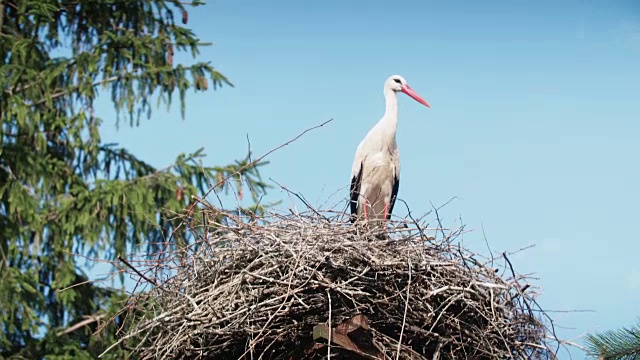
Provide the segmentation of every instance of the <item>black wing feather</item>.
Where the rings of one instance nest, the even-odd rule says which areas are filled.
[[[389,220],[391,216],[396,200],[397,195],[399,188],[400,179],[399,178],[399,174],[396,170],[396,174],[394,176],[394,180],[388,211],[387,215],[386,220]]]
[[[360,163],[360,169],[356,175],[352,177],[351,181],[350,190],[350,203],[351,215],[350,220],[352,223],[356,221],[358,208],[359,192],[361,187],[361,183],[363,171],[363,162]]]

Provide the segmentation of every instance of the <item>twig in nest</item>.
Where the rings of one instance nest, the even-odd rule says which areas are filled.
[[[409,258],[408,263],[409,270],[408,275],[408,279],[406,297],[405,306],[402,325],[398,342],[396,360],[398,360],[400,356],[400,353],[402,345],[402,339],[406,323],[406,320],[408,307],[410,295],[411,280],[412,272],[411,264],[411,260]]]
[[[327,355],[327,359],[329,360],[331,355],[331,347],[332,335],[333,331],[331,319],[332,319],[331,303],[331,299],[330,288],[325,291],[327,292],[328,300],[329,315],[328,320],[328,330],[329,328],[328,334]]]
[[[286,187],[280,184],[276,181],[274,179],[270,178],[271,182],[272,181],[282,189],[287,192],[294,195],[295,196],[304,203],[307,208],[319,217],[323,219],[327,222],[331,221],[323,215],[316,211],[302,196],[297,193],[290,190]]]
[[[502,252],[503,256],[506,261],[507,262],[512,274],[512,276],[517,285],[518,285],[517,290],[520,295],[524,295],[523,291],[528,287],[523,287],[521,288],[518,282],[517,277],[512,264],[510,260],[508,258],[506,254],[506,252]],[[526,297],[522,296],[523,301],[527,308],[531,316],[533,316],[533,313],[531,308],[527,301]]]

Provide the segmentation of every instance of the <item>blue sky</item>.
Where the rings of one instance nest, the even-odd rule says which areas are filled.
[[[189,95],[185,122],[181,120],[178,106],[168,112],[162,108],[137,128],[115,127],[115,116],[106,98],[98,110],[105,120],[103,140],[117,142],[158,166],[169,165],[178,154],[206,147],[208,165],[223,164],[245,155],[247,133],[256,156],[263,153],[303,131],[332,117],[334,121],[267,158],[272,162],[262,173],[315,201],[338,191],[338,199],[346,195],[353,155],[358,142],[383,114],[382,84],[388,75],[399,74],[433,106],[430,110],[401,94],[398,140],[402,159],[400,197],[409,203],[413,213],[421,214],[455,196],[460,198],[443,209],[445,223],[454,224],[459,215],[473,232],[464,235],[464,244],[486,254],[482,225],[493,252],[511,251],[536,243],[535,247],[511,258],[520,273],[536,273],[542,307],[557,310],[589,309],[595,313],[554,313],[562,336],[571,338],[587,331],[632,324],[640,311],[640,240],[635,229],[640,201],[640,168],[638,164],[640,125],[640,4],[636,1],[438,1],[269,1],[217,0],[190,12],[190,25],[203,41],[214,41],[214,46],[203,49],[199,60],[211,61],[236,87]],[[282,208],[292,205],[285,193],[274,188],[267,199],[284,201]],[[396,214],[407,214],[400,205]]]

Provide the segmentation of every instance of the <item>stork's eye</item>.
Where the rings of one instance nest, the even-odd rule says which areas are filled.
[[[401,80],[399,79],[394,79],[395,82],[399,84],[401,84]]]

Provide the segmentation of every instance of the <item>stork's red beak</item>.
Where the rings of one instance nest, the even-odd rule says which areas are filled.
[[[425,100],[418,94],[417,94],[408,84],[403,86],[401,91],[420,103],[430,108],[431,108],[430,104]]]

